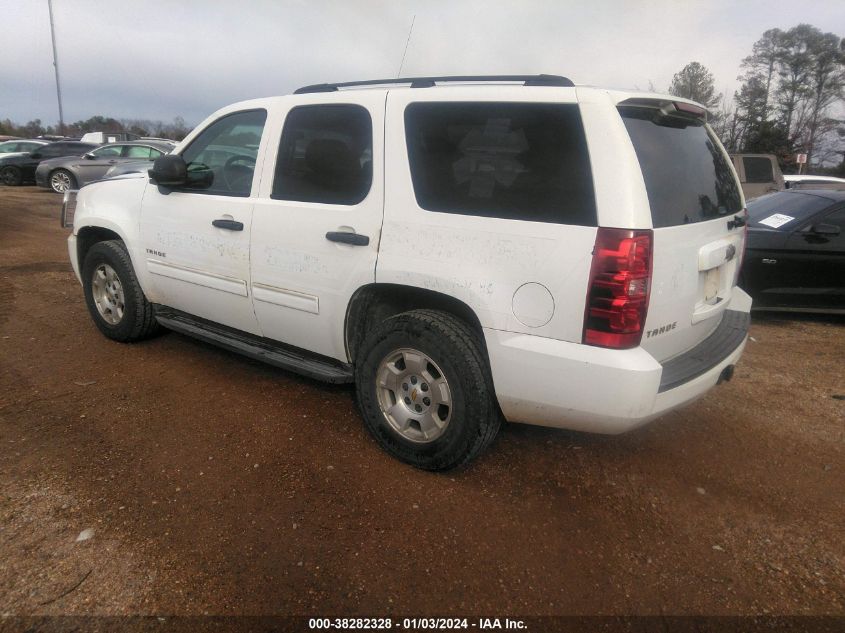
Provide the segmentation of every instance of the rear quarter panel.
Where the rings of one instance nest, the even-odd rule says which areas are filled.
[[[521,87],[503,87],[495,92],[460,87],[434,91],[402,90],[391,91],[387,100],[385,164],[385,212],[376,273],[376,283],[392,283],[424,288],[455,297],[474,310],[483,327],[580,342],[589,271],[596,228],[480,217],[424,210],[417,204],[410,172],[404,125],[404,110],[409,103],[423,101],[462,101],[467,102],[502,101],[575,103],[575,88],[529,88]],[[531,308],[540,313],[550,301],[553,305],[552,317],[545,324],[532,327],[519,320],[513,310],[514,295],[525,283],[545,286],[550,296]],[[545,297],[541,289],[534,296]]]

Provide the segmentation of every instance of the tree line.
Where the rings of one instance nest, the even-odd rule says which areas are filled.
[[[752,51],[741,63],[740,85],[730,104],[726,97],[716,92],[713,75],[699,62],[691,62],[675,74],[668,91],[672,94],[692,99],[706,106],[710,113],[710,124],[730,152],[775,154],[786,173],[797,171],[796,154],[805,153],[814,172],[845,173],[845,40],[833,33],[825,33],[812,25],[800,24],[788,30],[772,29],[765,31],[752,47]]]
[[[14,124],[10,119],[0,120],[0,135],[6,135],[27,138],[33,138],[44,135],[54,135],[78,138],[89,132],[129,132],[144,137],[154,137],[167,138],[179,141],[183,139],[191,129],[180,115],[175,117],[172,122],[168,123],[143,119],[118,119],[97,115],[87,119],[64,125],[63,129],[59,130],[58,126],[43,125],[41,119],[35,119],[23,125]]]

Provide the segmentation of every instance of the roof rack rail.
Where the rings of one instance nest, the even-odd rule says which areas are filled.
[[[522,82],[526,86],[573,87],[574,83],[566,77],[555,75],[540,74],[536,75],[443,76],[394,78],[334,83],[316,84],[302,87],[295,90],[294,94],[333,92],[343,88],[392,84],[410,84],[412,88],[422,88],[433,87],[438,82],[466,83],[475,82]]]

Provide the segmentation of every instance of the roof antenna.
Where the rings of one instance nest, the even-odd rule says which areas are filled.
[[[405,58],[413,29],[416,15],[414,14],[407,38],[405,47],[398,71],[396,77],[399,78],[404,64]]]

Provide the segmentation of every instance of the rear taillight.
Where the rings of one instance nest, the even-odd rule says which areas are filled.
[[[585,344],[618,349],[637,347],[641,339],[647,314],[652,270],[652,252],[653,238],[651,230],[637,230],[606,228],[599,228],[594,249],[588,290],[583,339]]]

